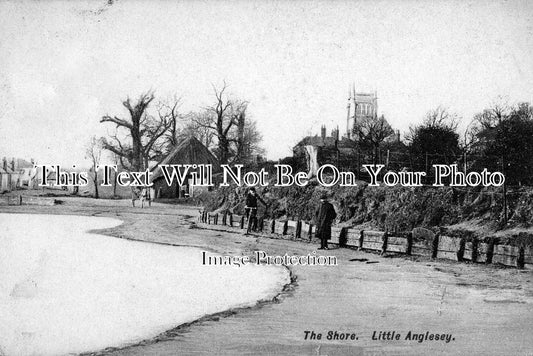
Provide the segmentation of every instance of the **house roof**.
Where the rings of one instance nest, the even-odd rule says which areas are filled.
[[[176,146],[153,170],[153,175],[152,180],[154,181],[162,177],[162,172],[158,165],[185,164],[209,164],[213,165],[213,170],[216,171],[220,168],[220,164],[214,155],[199,141],[195,138],[191,136],[186,139]]]
[[[296,147],[301,146],[307,146],[307,145],[323,147],[324,146],[335,146],[335,141],[336,141],[334,137],[325,137],[324,139],[320,136],[308,136],[304,138],[296,145]]]
[[[344,138],[340,140],[336,140],[334,136],[325,137],[325,140],[320,136],[307,136],[300,141],[294,148],[308,145],[320,147],[335,147],[342,148],[340,147],[349,148],[355,147],[356,144],[355,141]]]
[[[15,163],[15,167],[19,168],[17,169],[29,168],[33,168],[33,164],[23,159],[19,158],[17,158]]]

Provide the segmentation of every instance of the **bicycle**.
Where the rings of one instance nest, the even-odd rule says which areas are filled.
[[[257,207],[245,207],[246,215],[248,220],[247,225],[247,229],[245,235],[246,235],[250,234],[251,230],[255,230],[257,226]]]

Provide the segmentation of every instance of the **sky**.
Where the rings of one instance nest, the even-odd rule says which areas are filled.
[[[348,91],[354,82],[358,92],[378,92],[379,110],[396,129],[406,133],[409,126],[420,122],[426,112],[441,105],[462,117],[461,128],[465,128],[475,113],[483,110],[500,97],[510,102],[533,101],[533,3],[525,1],[172,1],[117,1],[102,1],[1,1],[0,9],[0,156],[34,158],[38,163],[71,165],[85,162],[85,146],[92,135],[103,136],[113,132],[113,125],[98,122],[103,115],[128,116],[121,102],[128,96],[134,98],[151,89],[159,101],[181,96],[183,113],[199,110],[213,102],[213,85],[219,87],[225,82],[232,97],[249,101],[249,116],[257,121],[269,160],[291,155],[291,149],[303,136],[319,133],[323,123],[329,131],[338,125],[344,135]]]

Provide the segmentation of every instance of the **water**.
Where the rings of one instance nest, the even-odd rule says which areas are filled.
[[[0,350],[0,354],[13,355],[39,355],[75,353],[98,350],[110,346],[119,346],[149,338],[183,323],[195,320],[202,316],[231,308],[253,305],[257,300],[274,296],[289,279],[286,270],[281,268],[248,266],[238,268],[230,266],[201,266],[201,249],[167,246],[126,240],[100,235],[86,233],[88,229],[106,228],[118,225],[121,221],[109,218],[20,214],[0,214]]]

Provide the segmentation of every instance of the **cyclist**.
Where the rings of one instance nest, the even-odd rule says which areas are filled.
[[[246,198],[246,202],[245,211],[248,218],[247,229],[245,234],[249,234],[251,230],[257,226],[257,208],[258,208],[257,204],[258,200],[267,208],[267,205],[262,198],[258,196],[254,187],[251,187],[248,192]]]

